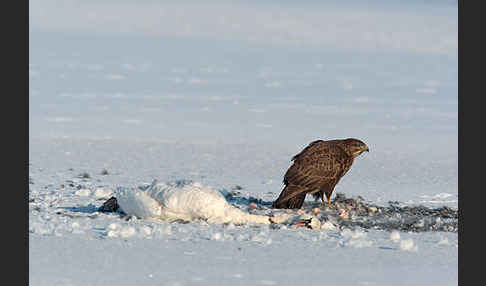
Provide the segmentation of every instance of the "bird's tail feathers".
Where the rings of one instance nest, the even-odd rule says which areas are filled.
[[[306,196],[306,192],[300,187],[295,185],[289,184],[283,190],[277,199],[272,206],[273,208],[288,209],[298,209],[302,207],[304,201]]]

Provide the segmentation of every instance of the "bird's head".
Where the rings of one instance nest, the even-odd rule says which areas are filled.
[[[367,152],[369,152],[369,148],[365,143],[360,140],[352,138],[350,138],[344,140],[344,146],[345,150],[348,154],[354,158],[358,156],[362,153],[366,151]]]

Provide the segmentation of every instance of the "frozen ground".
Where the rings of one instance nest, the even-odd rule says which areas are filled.
[[[371,152],[359,157],[334,191],[350,197],[362,196],[368,203],[383,206],[394,200],[405,206],[458,207],[457,124],[457,4],[452,1],[410,1],[406,4],[393,1],[379,1],[370,6],[312,2],[298,8],[286,1],[277,9],[269,3],[228,4],[209,0],[206,5],[148,2],[135,7],[127,1],[78,2],[72,1],[60,6],[54,1],[30,1],[29,118],[29,277],[31,285],[224,285],[433,285],[457,285],[458,237],[456,232],[394,232],[372,229],[297,229],[260,226],[210,225],[198,222],[184,223],[151,222],[134,219],[126,220],[115,214],[97,212],[97,208],[120,186],[135,187],[156,179],[161,182],[192,180],[217,189],[238,190],[241,197],[273,201],[282,189],[282,176],[290,165],[290,158],[315,139],[356,137],[367,143]]]

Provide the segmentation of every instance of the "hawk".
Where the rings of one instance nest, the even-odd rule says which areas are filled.
[[[298,154],[292,158],[293,164],[285,174],[283,182],[285,186],[278,198],[272,205],[273,208],[288,209],[296,209],[301,208],[307,194],[311,194],[317,199],[321,199],[324,204],[324,193],[330,205],[330,198],[335,187],[339,181],[349,170],[355,158],[365,151],[369,152],[368,146],[363,142],[357,139],[351,138],[325,141],[319,140],[312,142]]]

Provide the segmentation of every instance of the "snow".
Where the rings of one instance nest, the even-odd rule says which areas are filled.
[[[81,189],[75,192],[75,194],[79,196],[90,196],[91,192],[89,189]]]
[[[392,231],[390,235],[390,239],[394,242],[396,242],[400,241],[400,233],[397,231]]]
[[[112,192],[110,189],[106,188],[96,188],[96,189],[92,195],[98,198],[106,198],[111,196]]]
[[[406,251],[417,251],[417,246],[414,245],[413,239],[407,239],[405,240],[401,240],[400,243],[400,249]]]
[[[258,1],[226,3],[222,1],[156,3],[152,2],[70,1],[61,6],[55,1],[30,0],[29,5],[29,277],[30,285],[323,285],[458,285],[458,234],[453,232],[411,232],[342,227],[338,221],[328,219],[312,229],[294,226],[290,221],[312,215],[268,209],[282,189],[282,177],[291,163],[290,159],[313,140],[355,137],[364,141],[371,151],[359,157],[334,190],[350,197],[362,196],[367,203],[383,206],[394,200],[402,205],[458,208],[457,1],[380,1],[364,4],[359,1],[311,1],[300,4],[280,0],[279,5]],[[98,212],[98,207],[111,196],[117,197],[123,210],[135,216]],[[278,216],[293,220],[279,224],[241,223],[238,218]],[[240,194],[229,203],[226,194],[234,191]],[[159,187],[146,189],[156,179]]]

